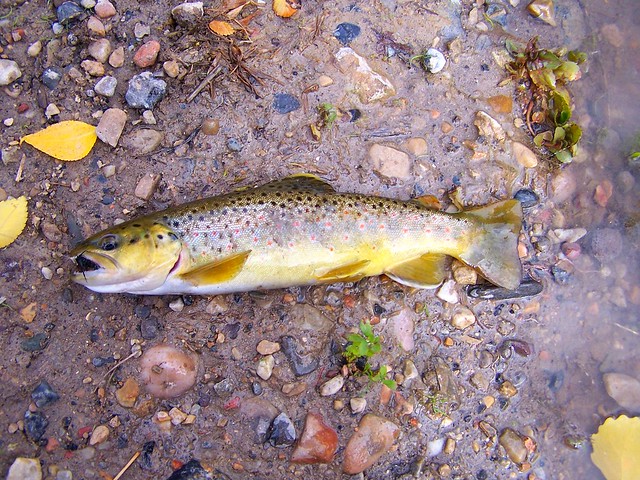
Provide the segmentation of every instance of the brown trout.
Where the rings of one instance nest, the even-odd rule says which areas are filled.
[[[406,201],[348,193],[338,193],[329,185],[315,176],[302,173],[260,186],[192,202],[140,217],[109,228],[78,244],[70,253],[78,266],[73,280],[97,292],[148,294],[217,294],[338,282],[353,282],[365,277],[385,274],[401,284],[419,288],[434,287],[444,281],[447,257],[454,257],[474,268],[491,283],[513,290],[520,284],[521,267],[517,252],[517,238],[522,224],[522,211],[519,201],[508,200],[458,213],[449,214],[431,209],[417,201]]]

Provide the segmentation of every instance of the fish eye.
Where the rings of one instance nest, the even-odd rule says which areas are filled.
[[[114,250],[119,247],[118,237],[115,235],[106,235],[100,239],[99,244],[99,248],[105,251],[110,251]]]

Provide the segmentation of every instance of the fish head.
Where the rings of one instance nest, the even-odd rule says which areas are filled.
[[[179,236],[166,225],[150,219],[137,219],[120,224],[93,235],[79,244],[70,253],[70,257],[76,262],[77,270],[72,277],[74,281],[100,293],[143,293],[154,289],[162,285],[174,267],[178,265],[183,245]]]

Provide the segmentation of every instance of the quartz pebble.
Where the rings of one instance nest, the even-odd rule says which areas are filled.
[[[91,33],[99,36],[103,36],[107,33],[104,25],[102,21],[98,18],[92,15],[87,22],[87,27]]]
[[[463,330],[471,326],[476,322],[476,318],[473,312],[469,309],[465,307],[460,307],[453,316],[451,320],[451,325],[455,328],[459,330]]]
[[[455,280],[449,280],[444,282],[442,286],[437,290],[436,295],[437,297],[446,302],[451,304],[455,304],[459,302],[459,296],[455,287],[456,285]]]
[[[259,360],[258,365],[256,370],[256,374],[261,378],[266,381],[271,377],[275,363],[273,355],[266,355]]]
[[[412,163],[408,154],[389,146],[378,144],[373,144],[369,150],[369,157],[374,168],[377,172],[384,176],[392,178],[397,178],[404,180],[411,178],[411,171]]]
[[[365,398],[359,397],[355,397],[351,399],[350,400],[350,407],[353,414],[362,413],[365,409],[367,404],[367,400]]]
[[[633,413],[640,413],[640,381],[634,377],[621,373],[607,373],[603,375],[604,384],[608,395],[612,398],[623,408]]]
[[[104,65],[98,61],[92,60],[85,60],[81,62],[81,66],[85,71],[87,73],[91,76],[103,76],[105,73]]]
[[[190,27],[204,16],[203,2],[187,2],[176,6],[171,11],[171,16],[177,24],[183,27]]]
[[[107,62],[109,57],[112,52],[112,47],[110,42],[107,38],[103,38],[93,42],[89,45],[88,50],[89,55],[99,62],[103,63]]]
[[[366,104],[387,99],[396,93],[395,89],[389,79],[374,71],[369,65],[366,59],[356,53],[349,47],[342,47],[335,55],[339,67],[343,73],[349,77],[351,85],[346,86],[349,91],[353,89],[359,97],[361,102]]]
[[[499,443],[505,450],[511,461],[517,464],[521,464],[526,460],[528,452],[523,439],[518,433],[510,428],[505,428],[501,433],[499,439]]]
[[[23,75],[18,65],[15,61],[11,60],[4,59],[0,59],[0,86],[5,86],[10,84],[17,79]]]
[[[344,383],[344,377],[341,375],[336,375],[336,376],[327,381],[321,385],[320,390],[320,396],[330,396],[336,394],[343,387]]]
[[[512,150],[515,158],[519,164],[526,168],[535,168],[538,164],[538,159],[536,154],[530,149],[526,146],[521,143],[517,142],[512,142]]]
[[[104,112],[96,128],[96,134],[100,140],[115,148],[116,147],[126,124],[127,115],[123,110],[116,108],[110,108]]]
[[[177,78],[180,73],[180,64],[175,60],[170,60],[163,63],[163,68],[164,72],[170,77],[173,78]]]
[[[491,140],[495,140],[499,142],[504,142],[506,135],[504,130],[499,122],[483,111],[478,111],[473,124],[478,128],[479,134]]]
[[[12,464],[7,474],[6,480],[41,480],[43,477],[42,471],[39,459],[33,458],[17,457]]]
[[[263,355],[270,355],[280,351],[280,343],[274,342],[267,340],[261,340],[258,344],[256,348],[257,352]]]
[[[138,155],[142,155],[150,153],[156,150],[162,142],[164,136],[162,132],[156,130],[144,128],[142,129],[136,130],[126,137],[123,142],[125,147],[131,150]]]
[[[377,462],[379,458],[389,450],[398,436],[400,431],[397,425],[381,417],[371,414],[367,414],[360,420],[357,431],[351,437],[348,442],[344,452],[343,472],[347,474],[354,475],[360,473]]]
[[[95,6],[95,12],[98,17],[102,19],[112,18],[117,13],[115,8],[113,4],[108,0],[99,0]]]
[[[408,308],[404,308],[394,315],[389,320],[392,325],[392,332],[401,347],[405,352],[409,352],[413,350],[415,346],[413,335],[415,326],[414,318],[414,313]]]
[[[134,378],[130,377],[125,380],[125,381],[122,387],[116,390],[115,395],[117,402],[122,406],[126,408],[133,408],[138,397],[140,393],[140,388],[138,382]]]
[[[119,68],[123,66],[124,62],[124,47],[118,47],[113,51],[109,57],[108,61],[109,65],[115,68]]]
[[[89,440],[89,445],[93,446],[104,442],[109,436],[110,430],[106,425],[99,425],[93,430]]]
[[[427,150],[427,142],[424,138],[420,137],[413,137],[408,140],[405,144],[406,150],[410,153],[417,156],[421,156],[426,154]]]
[[[333,459],[338,447],[338,436],[335,430],[326,423],[320,414],[309,412],[306,417],[305,421],[305,425],[299,441],[294,450],[291,457],[291,462],[303,464],[330,463]]]
[[[27,54],[32,58],[36,57],[41,53],[42,49],[42,42],[39,40],[30,45],[27,50]]]

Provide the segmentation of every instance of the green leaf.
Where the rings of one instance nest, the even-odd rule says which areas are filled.
[[[515,56],[520,53],[524,51],[525,47],[509,39],[505,39],[505,47],[509,53],[513,56]]]
[[[555,153],[556,158],[562,163],[569,163],[572,161],[572,157],[571,153],[567,150],[562,150],[560,151]]]
[[[554,92],[550,99],[550,115],[552,120],[556,126],[562,126],[566,124],[571,117],[572,113],[570,107],[564,97],[564,96],[558,93]]]
[[[578,65],[581,64],[586,61],[587,57],[587,53],[576,50],[573,50],[568,52],[567,56],[568,60],[569,60],[578,64]]]
[[[576,145],[582,137],[582,130],[580,126],[574,123],[573,123],[565,127],[565,138],[570,145]]]
[[[532,80],[538,87],[553,90],[556,86],[556,79],[554,74],[552,70],[548,68],[544,68],[540,69],[534,70],[529,70],[529,74]]]
[[[580,69],[577,63],[569,61],[562,63],[558,68],[554,69],[554,73],[558,79],[562,79],[568,81],[573,81],[579,79],[581,74]]]
[[[560,127],[556,127],[554,131],[553,142],[556,143],[561,141],[564,140],[565,136],[565,132],[564,128]]]
[[[534,144],[538,147],[542,147],[545,142],[550,141],[552,140],[551,136],[551,132],[548,131],[537,134],[534,138]]]
[[[555,70],[557,68],[563,63],[560,58],[550,51],[544,50],[540,53],[538,58],[545,62],[545,67]]]
[[[374,337],[373,330],[373,328],[371,324],[363,322],[361,322],[360,325],[360,329],[364,336],[368,339],[370,339]]]
[[[385,385],[390,389],[392,390],[396,390],[397,388],[397,383],[393,380],[389,379],[385,379],[381,382]]]

